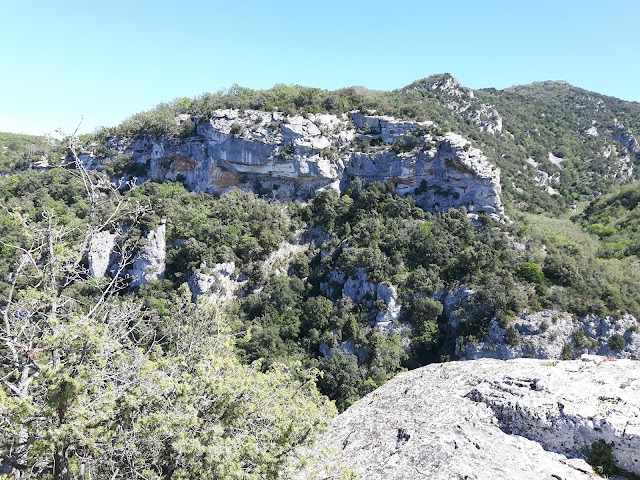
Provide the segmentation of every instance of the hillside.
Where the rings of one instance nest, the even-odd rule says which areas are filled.
[[[502,90],[470,90],[446,73],[388,92],[349,88],[333,91],[282,85],[260,92],[238,87],[192,99],[178,99],[87,136],[54,141],[2,133],[4,175],[0,179],[0,298],[5,321],[0,375],[10,380],[2,391],[15,415],[28,415],[39,408],[63,408],[67,383],[31,376],[38,368],[71,376],[78,367],[89,377],[109,378],[112,359],[114,342],[123,342],[127,361],[136,361],[130,388],[112,394],[133,403],[108,409],[108,421],[126,431],[127,415],[136,415],[149,438],[131,436],[131,445],[140,448],[162,428],[147,416],[167,399],[179,410],[162,410],[162,419],[180,414],[176,436],[195,420],[199,431],[187,451],[174,436],[171,453],[179,456],[182,475],[198,475],[226,467],[211,463],[199,473],[190,468],[195,458],[213,458],[202,440],[213,431],[220,446],[233,439],[232,433],[254,410],[224,406],[265,392],[298,388],[299,424],[322,430],[331,411],[318,392],[330,397],[341,411],[403,371],[438,362],[481,357],[571,359],[586,353],[639,359],[640,274],[636,228],[639,104],[606,97],[559,82],[545,82]],[[257,474],[280,471],[287,450],[312,441],[300,428],[288,439],[278,403],[263,421],[270,435],[284,435],[273,455],[249,447],[232,452],[236,468]],[[187,384],[153,392],[153,376],[170,383],[184,374],[219,395],[212,418],[188,411],[190,394]],[[110,388],[108,383],[91,384],[93,394],[74,396],[66,425],[79,423],[99,439],[101,426],[82,422],[84,408]],[[202,370],[222,341],[235,394]],[[96,462],[110,450],[81,443],[70,430],[56,430],[69,446],[66,468],[73,468],[81,445]],[[37,448],[11,460],[44,471],[49,467]],[[129,331],[97,328],[112,312],[121,312]],[[153,462],[154,475],[166,476],[168,467],[156,450],[144,452],[144,462]],[[125,458],[99,472],[146,471]],[[190,366],[182,347],[204,354],[203,362]],[[18,444],[25,432],[0,423]],[[101,336],[83,340],[84,322]],[[302,412],[311,401],[319,406],[306,421]],[[74,319],[70,333],[61,328],[60,317]],[[66,347],[62,341],[68,334],[79,340]],[[127,369],[114,373],[124,386]],[[244,390],[254,377],[257,390]],[[84,345],[96,345],[87,358]],[[41,355],[49,349],[64,356]]]

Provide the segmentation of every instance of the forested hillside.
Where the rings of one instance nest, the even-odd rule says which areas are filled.
[[[401,371],[461,357],[463,345],[484,340],[499,325],[502,345],[517,346],[530,331],[518,330],[516,319],[539,311],[549,312],[550,321],[605,322],[615,329],[602,334],[571,326],[561,358],[574,358],[587,351],[638,359],[637,321],[640,309],[637,164],[640,159],[640,105],[581,90],[561,82],[546,82],[502,90],[468,90],[447,74],[427,78],[388,93],[352,87],[335,91],[281,85],[262,92],[239,87],[193,99],[178,99],[91,135],[58,141],[0,133],[0,303],[4,319],[0,348],[0,455],[3,467],[21,473],[22,478],[75,478],[87,471],[92,478],[277,478],[295,448],[310,443],[326,426],[335,409],[342,410]],[[554,325],[537,324],[540,336]]]

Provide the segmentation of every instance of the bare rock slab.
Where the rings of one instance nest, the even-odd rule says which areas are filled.
[[[619,467],[636,475],[640,474],[640,362],[631,360],[608,361],[602,356],[599,360],[549,361],[526,359],[504,361],[489,359],[431,365],[399,375],[356,403],[337,418],[331,430],[313,450],[308,468],[300,478],[328,478],[341,468],[350,468],[363,479],[524,479],[580,479],[599,478],[584,459],[584,452],[595,442],[601,440],[612,446],[613,455]]]

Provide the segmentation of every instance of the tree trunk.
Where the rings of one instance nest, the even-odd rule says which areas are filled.
[[[56,452],[54,455],[54,472],[53,472],[55,480],[71,480],[69,469],[68,459],[64,453]]]

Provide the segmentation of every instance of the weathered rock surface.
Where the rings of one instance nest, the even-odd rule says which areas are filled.
[[[217,263],[212,267],[203,266],[192,274],[188,281],[189,287],[192,293],[192,300],[195,304],[202,296],[206,297],[208,301],[215,305],[222,305],[234,299],[236,293],[246,282],[239,281],[236,274],[236,267],[234,262]]]
[[[280,244],[278,248],[269,255],[262,266],[263,271],[268,274],[274,274],[280,276],[287,275],[291,263],[295,256],[308,250],[311,244],[302,242],[300,238],[302,232],[300,231],[295,234],[297,241],[296,243],[284,242]]]
[[[326,114],[289,116],[276,112],[226,110],[216,110],[210,119],[193,117],[195,135],[187,138],[168,137],[127,139],[113,137],[105,144],[115,153],[131,155],[137,164],[146,166],[146,178],[156,181],[180,181],[191,190],[220,193],[233,186],[255,191],[280,199],[306,198],[323,189],[347,189],[356,177],[365,183],[379,181],[393,184],[400,194],[415,194],[422,207],[446,209],[463,206],[476,213],[485,212],[499,217],[503,216],[499,171],[482,153],[461,136],[451,133],[441,136],[431,135],[433,123],[404,121],[385,116],[368,115],[358,112],[338,116]]]
[[[343,297],[348,297],[356,303],[371,309],[376,305],[379,309],[372,320],[368,323],[379,331],[390,333],[398,333],[411,328],[409,324],[397,323],[401,313],[401,308],[396,287],[387,282],[375,283],[370,280],[364,268],[357,268],[351,276],[342,271],[334,270],[330,273],[330,282],[320,284],[322,293],[333,300],[337,299],[336,292],[341,290]]]
[[[163,280],[164,276],[166,253],[166,225],[163,219],[156,229],[149,232],[147,235],[145,244],[141,251],[136,254],[132,267],[128,272],[129,277],[132,279],[131,284],[132,287],[143,285],[151,281]]]
[[[447,107],[476,124],[480,131],[494,134],[498,134],[502,132],[503,124],[502,116],[494,106],[481,103],[478,102],[473,91],[466,87],[462,86],[456,78],[448,74],[444,74],[439,79],[432,81],[427,80],[423,86],[433,90],[443,92],[448,98]]]
[[[88,255],[89,275],[99,278],[104,277],[107,272],[111,262],[112,253],[115,245],[116,234],[106,231],[102,231],[97,233],[91,238]]]
[[[584,353],[588,353],[640,360],[640,336],[636,332],[639,327],[637,320],[631,315],[625,315],[618,320],[608,317],[603,318],[593,315],[575,319],[569,314],[551,309],[533,313],[522,313],[512,319],[508,327],[504,328],[495,319],[491,322],[487,336],[479,342],[462,342],[457,347],[457,354],[461,357],[467,359],[489,358],[510,359],[523,357],[545,359],[558,359],[568,356],[574,358]],[[613,350],[610,345],[614,335],[624,338],[624,348]],[[511,329],[511,337],[506,336],[508,328]]]
[[[640,473],[640,362],[628,360],[606,361],[600,356],[592,361],[553,362],[527,359],[506,361],[488,360],[435,364],[399,375],[355,404],[335,419],[333,427],[320,443],[313,448],[309,468],[297,478],[331,478],[341,468],[350,467],[363,479],[472,479],[476,480],[513,479],[599,479],[581,455],[599,439],[613,445],[613,456],[619,467],[629,472]]]
[[[636,154],[640,153],[640,144],[631,131],[624,128],[625,127],[617,122],[614,126],[614,132],[612,136],[613,140],[621,143],[630,154]]]
[[[448,133],[437,139],[426,138],[423,145],[414,150],[398,153],[393,150],[375,150],[370,153],[360,152],[353,153],[351,160],[345,163],[345,176],[342,183],[344,189],[350,184],[349,180],[359,179],[365,183],[380,181],[394,184],[400,194],[414,194],[418,205],[429,210],[438,209],[443,210],[465,206],[470,212],[479,213],[484,212],[501,218],[504,214],[500,196],[501,192],[499,170],[491,164],[479,149],[472,147],[470,142],[456,133]]]
[[[325,282],[320,285],[322,293],[331,299],[337,300],[337,292],[341,291],[341,296],[349,298],[355,302],[368,308],[371,312],[369,326],[379,332],[389,334],[397,334],[402,337],[403,345],[408,349],[410,345],[410,337],[412,330],[411,324],[399,321],[402,308],[400,304],[396,287],[388,282],[377,283],[371,282],[364,268],[357,268],[353,275],[349,276],[344,272],[337,270],[330,271],[329,282]],[[343,340],[339,329],[333,332],[333,340],[320,343],[319,348],[321,354],[326,357],[332,355],[332,349],[337,349],[350,354],[358,356],[360,364],[369,356],[368,350],[356,348],[355,343],[352,339]]]

